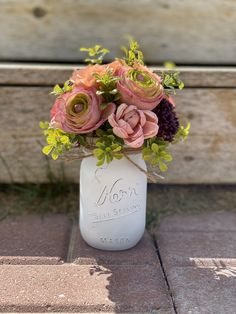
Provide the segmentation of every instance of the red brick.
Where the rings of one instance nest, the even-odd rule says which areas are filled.
[[[0,266],[0,311],[5,312],[30,312],[42,312],[46,311],[51,312],[55,311],[60,312],[66,311],[71,312],[95,312],[99,311],[130,312],[134,313],[145,312],[152,312],[156,311],[161,314],[168,314],[172,313],[172,305],[169,298],[161,270],[159,267],[153,265],[139,266],[130,266],[124,265],[120,266],[86,265],[65,264],[63,265],[52,265],[48,266],[44,265],[4,265]]]
[[[27,216],[11,217],[0,222],[0,264],[53,264],[61,262],[66,258],[70,234],[70,220],[64,215],[47,215],[43,217],[32,215]]]

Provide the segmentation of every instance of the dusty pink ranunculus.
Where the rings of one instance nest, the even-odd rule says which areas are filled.
[[[127,66],[122,66],[118,74],[121,78],[117,85],[117,88],[121,95],[121,101],[130,105],[135,105],[138,109],[150,110],[154,109],[160,102],[164,95],[164,90],[161,84],[161,80],[159,76],[152,72],[146,67],[136,63],[132,68]]]
[[[117,109],[116,113],[112,113],[108,118],[109,123],[113,128],[113,133],[119,137],[123,138],[125,143],[129,146],[133,148],[138,148],[142,146],[144,142],[144,139],[150,138],[154,136],[158,133],[158,119],[155,113],[151,111],[147,110],[139,110],[136,106],[132,105],[128,105],[123,102]]]
[[[101,102],[101,98],[96,95],[96,89],[92,88],[88,89],[81,86],[80,87],[76,87],[70,92],[64,94],[59,97],[55,102],[51,110],[51,126],[55,128],[59,128],[67,132],[72,133],[79,134],[88,133],[99,128],[107,119],[109,115],[115,111],[115,104],[111,103],[102,111],[100,107]]]

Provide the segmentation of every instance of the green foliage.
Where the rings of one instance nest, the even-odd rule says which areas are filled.
[[[63,94],[64,93],[72,91],[73,87],[73,82],[71,80],[67,80],[61,88],[59,84],[55,85],[52,92],[51,93],[52,95],[59,96]]]
[[[164,140],[160,138],[154,137],[154,138],[146,140],[145,143],[144,147],[142,150],[143,159],[150,164],[155,167],[156,166],[163,172],[167,171],[168,167],[165,162],[170,162],[172,161],[172,157],[167,148],[169,144],[169,142],[165,141]]]
[[[47,145],[43,147],[42,151],[45,155],[49,155],[51,154],[52,159],[56,160],[63,152],[71,149],[74,144],[78,141],[78,137],[74,134],[67,133],[59,129],[50,128],[50,126],[48,122],[42,122],[41,120],[40,124],[40,128],[43,129],[43,132],[46,138],[47,144]]]
[[[101,130],[101,129],[96,130],[96,134],[99,138],[96,142],[96,144],[95,144],[97,148],[93,150],[93,152],[94,156],[98,159],[97,166],[101,166],[106,162],[108,165],[114,158],[116,159],[120,159],[123,157],[123,153],[121,152],[123,148],[123,141],[119,138],[118,138],[112,133],[112,129],[108,129],[106,132]]]
[[[117,89],[117,83],[121,77],[113,76],[111,70],[107,70],[107,72],[105,74],[100,76],[99,74],[95,73],[94,75],[96,78],[97,83],[99,84],[99,88],[96,93],[97,95],[101,95],[103,97],[104,101],[105,102],[101,104],[101,109],[105,109],[108,103],[110,102],[114,102],[120,99],[120,95]]]
[[[179,77],[179,72],[162,72],[161,77],[162,75],[162,84],[164,88],[170,91],[175,92],[175,89],[180,89],[181,91],[184,87],[184,84]]]
[[[185,128],[182,124],[179,128],[176,134],[173,142],[171,143],[175,144],[181,141],[185,141],[187,138],[189,134],[191,125],[189,122]]]
[[[174,69],[176,67],[175,63],[174,63],[171,61],[167,61],[165,62],[164,63],[164,67],[170,70]]]
[[[86,48],[82,47],[81,49],[80,47],[80,51],[84,52],[88,52],[89,57],[94,57],[92,58],[86,58],[85,61],[86,62],[90,64],[102,64],[104,56],[108,53],[111,52],[106,48],[105,48],[100,45],[95,45],[94,47]]]
[[[125,57],[123,58],[126,63],[130,66],[131,66],[136,62],[141,63],[139,64],[144,64],[143,59],[143,54],[141,50],[139,50],[139,45],[136,41],[131,38],[129,41],[129,48],[124,47],[121,47],[122,51],[125,53]]]

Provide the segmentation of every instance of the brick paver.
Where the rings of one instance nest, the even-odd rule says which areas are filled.
[[[200,314],[204,313],[211,314],[235,314],[236,304],[236,214],[224,212],[216,213],[197,215],[177,215],[165,219],[155,231],[156,239],[159,251],[178,314]]]
[[[160,309],[161,313],[169,313],[170,309],[162,282],[163,278],[159,268],[152,266],[114,266],[108,267],[88,265],[65,265],[37,265],[25,265],[21,266],[3,265],[0,268],[1,296],[1,311],[28,311],[35,312],[39,310],[44,311],[79,311],[83,312],[94,311],[99,311],[144,312],[148,312]]]
[[[28,216],[11,217],[0,222],[0,264],[54,264],[61,263],[66,258],[70,235],[70,231],[71,221],[64,215],[47,215],[43,217],[32,215],[26,215]]]
[[[0,258],[2,265],[0,265],[0,312],[89,312],[140,313],[174,314],[172,303],[158,258],[152,237],[147,232],[139,244],[134,248],[125,252],[105,252],[91,248],[83,241],[76,227],[71,228],[70,222],[65,216],[59,215],[55,216],[49,215],[42,220],[36,216],[10,218],[0,223]],[[67,257],[71,255],[70,264]]]

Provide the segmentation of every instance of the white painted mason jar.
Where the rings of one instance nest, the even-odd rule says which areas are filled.
[[[98,249],[115,251],[128,249],[136,245],[142,237],[145,229],[146,213],[147,178],[145,174],[124,157],[120,160],[113,160],[108,166],[107,164],[101,167],[96,166],[97,160],[93,157],[84,158],[81,164],[80,177],[80,229],[83,239],[91,246]],[[146,171],[146,165],[142,158],[141,153],[129,155],[132,160]]]

